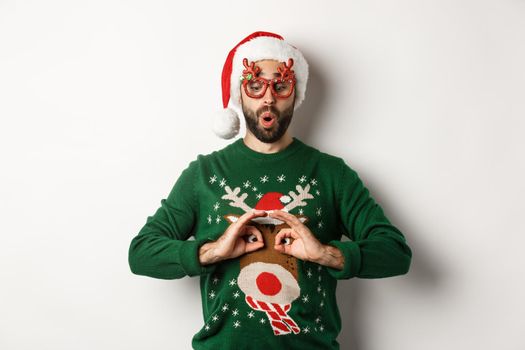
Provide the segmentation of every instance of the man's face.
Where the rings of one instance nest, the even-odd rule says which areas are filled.
[[[294,109],[295,91],[288,97],[284,99],[278,98],[272,95],[270,87],[268,87],[263,97],[259,99],[249,97],[245,92],[241,84],[241,101],[242,109],[245,119],[247,128],[256,138],[265,143],[272,143],[278,141],[285,133],[292,119]],[[260,67],[261,70],[259,76],[268,79],[281,76],[277,69],[281,63],[274,60],[262,60],[256,62],[256,66]]]

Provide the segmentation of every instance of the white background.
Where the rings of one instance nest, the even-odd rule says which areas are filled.
[[[357,171],[391,220],[403,231],[414,254],[410,272],[405,276],[374,280],[352,279],[339,283],[338,299],[343,317],[342,350],[524,349],[523,317],[525,313],[524,201],[525,97],[525,1],[467,1],[233,1],[225,2],[108,1],[0,1],[0,214],[1,218],[0,269],[0,349],[189,349],[192,336],[203,326],[197,277],[168,281],[132,275],[127,260],[129,243],[165,198],[182,170],[199,154],[205,154],[231,143],[213,136],[208,120],[221,105],[220,74],[228,51],[240,40],[257,29],[276,32],[303,51],[310,64],[311,74],[306,100],[294,116],[292,134],[323,151],[342,157]]]

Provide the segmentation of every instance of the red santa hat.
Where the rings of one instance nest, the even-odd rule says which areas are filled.
[[[285,208],[285,204],[290,202],[291,198],[288,196],[278,192],[268,192],[263,195],[258,202],[254,208],[256,210],[264,210],[270,212],[276,210],[289,211]],[[267,217],[258,217],[251,220],[264,224],[269,224],[278,225],[284,222],[280,220],[272,217],[265,216]]]
[[[286,42],[280,35],[268,32],[259,31],[251,34],[242,40],[229,52],[224,65],[222,73],[222,92],[223,108],[218,115],[213,117],[213,130],[216,135],[225,139],[230,139],[237,135],[239,131],[240,122],[237,112],[233,109],[228,107],[229,103],[240,110],[242,109],[241,105],[240,80],[244,67],[243,63],[243,58],[247,58],[249,62],[270,59],[282,62],[287,62],[288,58],[292,58],[294,62],[293,68],[296,78],[294,110],[298,108],[304,100],[306,87],[308,78],[308,65],[302,53],[295,47]]]

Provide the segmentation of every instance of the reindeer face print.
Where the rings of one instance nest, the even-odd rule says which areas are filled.
[[[298,266],[296,258],[279,252],[274,249],[276,235],[282,228],[289,228],[288,224],[274,218],[266,217],[259,217],[251,220],[250,224],[256,227],[261,231],[265,245],[262,249],[246,254],[240,258],[240,272],[237,279],[238,286],[245,295],[247,303],[252,309],[266,313],[275,335],[280,335],[300,332],[300,328],[295,323],[288,314],[292,302],[300,296],[300,288],[298,282]],[[254,209],[270,211],[277,210],[288,211],[298,206],[305,206],[307,202],[303,200],[314,198],[309,192],[309,184],[303,188],[299,185],[295,186],[298,192],[289,191],[290,196],[286,196],[278,192],[269,192],[263,195]],[[226,194],[222,196],[222,199],[230,200],[230,206],[242,208],[245,212],[253,209],[244,202],[247,196],[246,192],[239,197],[240,188],[238,187],[233,190],[228,186],[225,187]],[[240,215],[229,214],[224,217],[231,223],[236,222]],[[309,219],[303,215],[296,215],[304,224]],[[291,241],[277,243],[291,244]]]
[[[254,226],[261,231],[265,245],[264,247],[254,252],[245,255],[240,258],[240,273],[238,277],[238,286],[244,293],[262,301],[270,303],[288,304],[295,300],[299,296],[300,292],[298,282],[297,260],[295,257],[280,253],[274,249],[275,241],[275,237],[280,230],[284,228],[289,228],[289,224],[261,223],[259,219],[269,219],[265,217],[252,220],[250,224]],[[238,217],[233,215],[226,215],[227,221],[235,222]],[[307,221],[307,217],[300,215],[296,215],[303,223]],[[288,242],[283,242],[283,244],[291,244],[291,238],[287,238]],[[252,239],[251,235],[247,239]]]

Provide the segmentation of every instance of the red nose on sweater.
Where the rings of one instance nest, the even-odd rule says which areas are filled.
[[[261,292],[266,295],[272,296],[277,294],[281,290],[282,286],[278,278],[274,274],[267,272],[262,272],[257,276],[256,281],[257,286]]]

